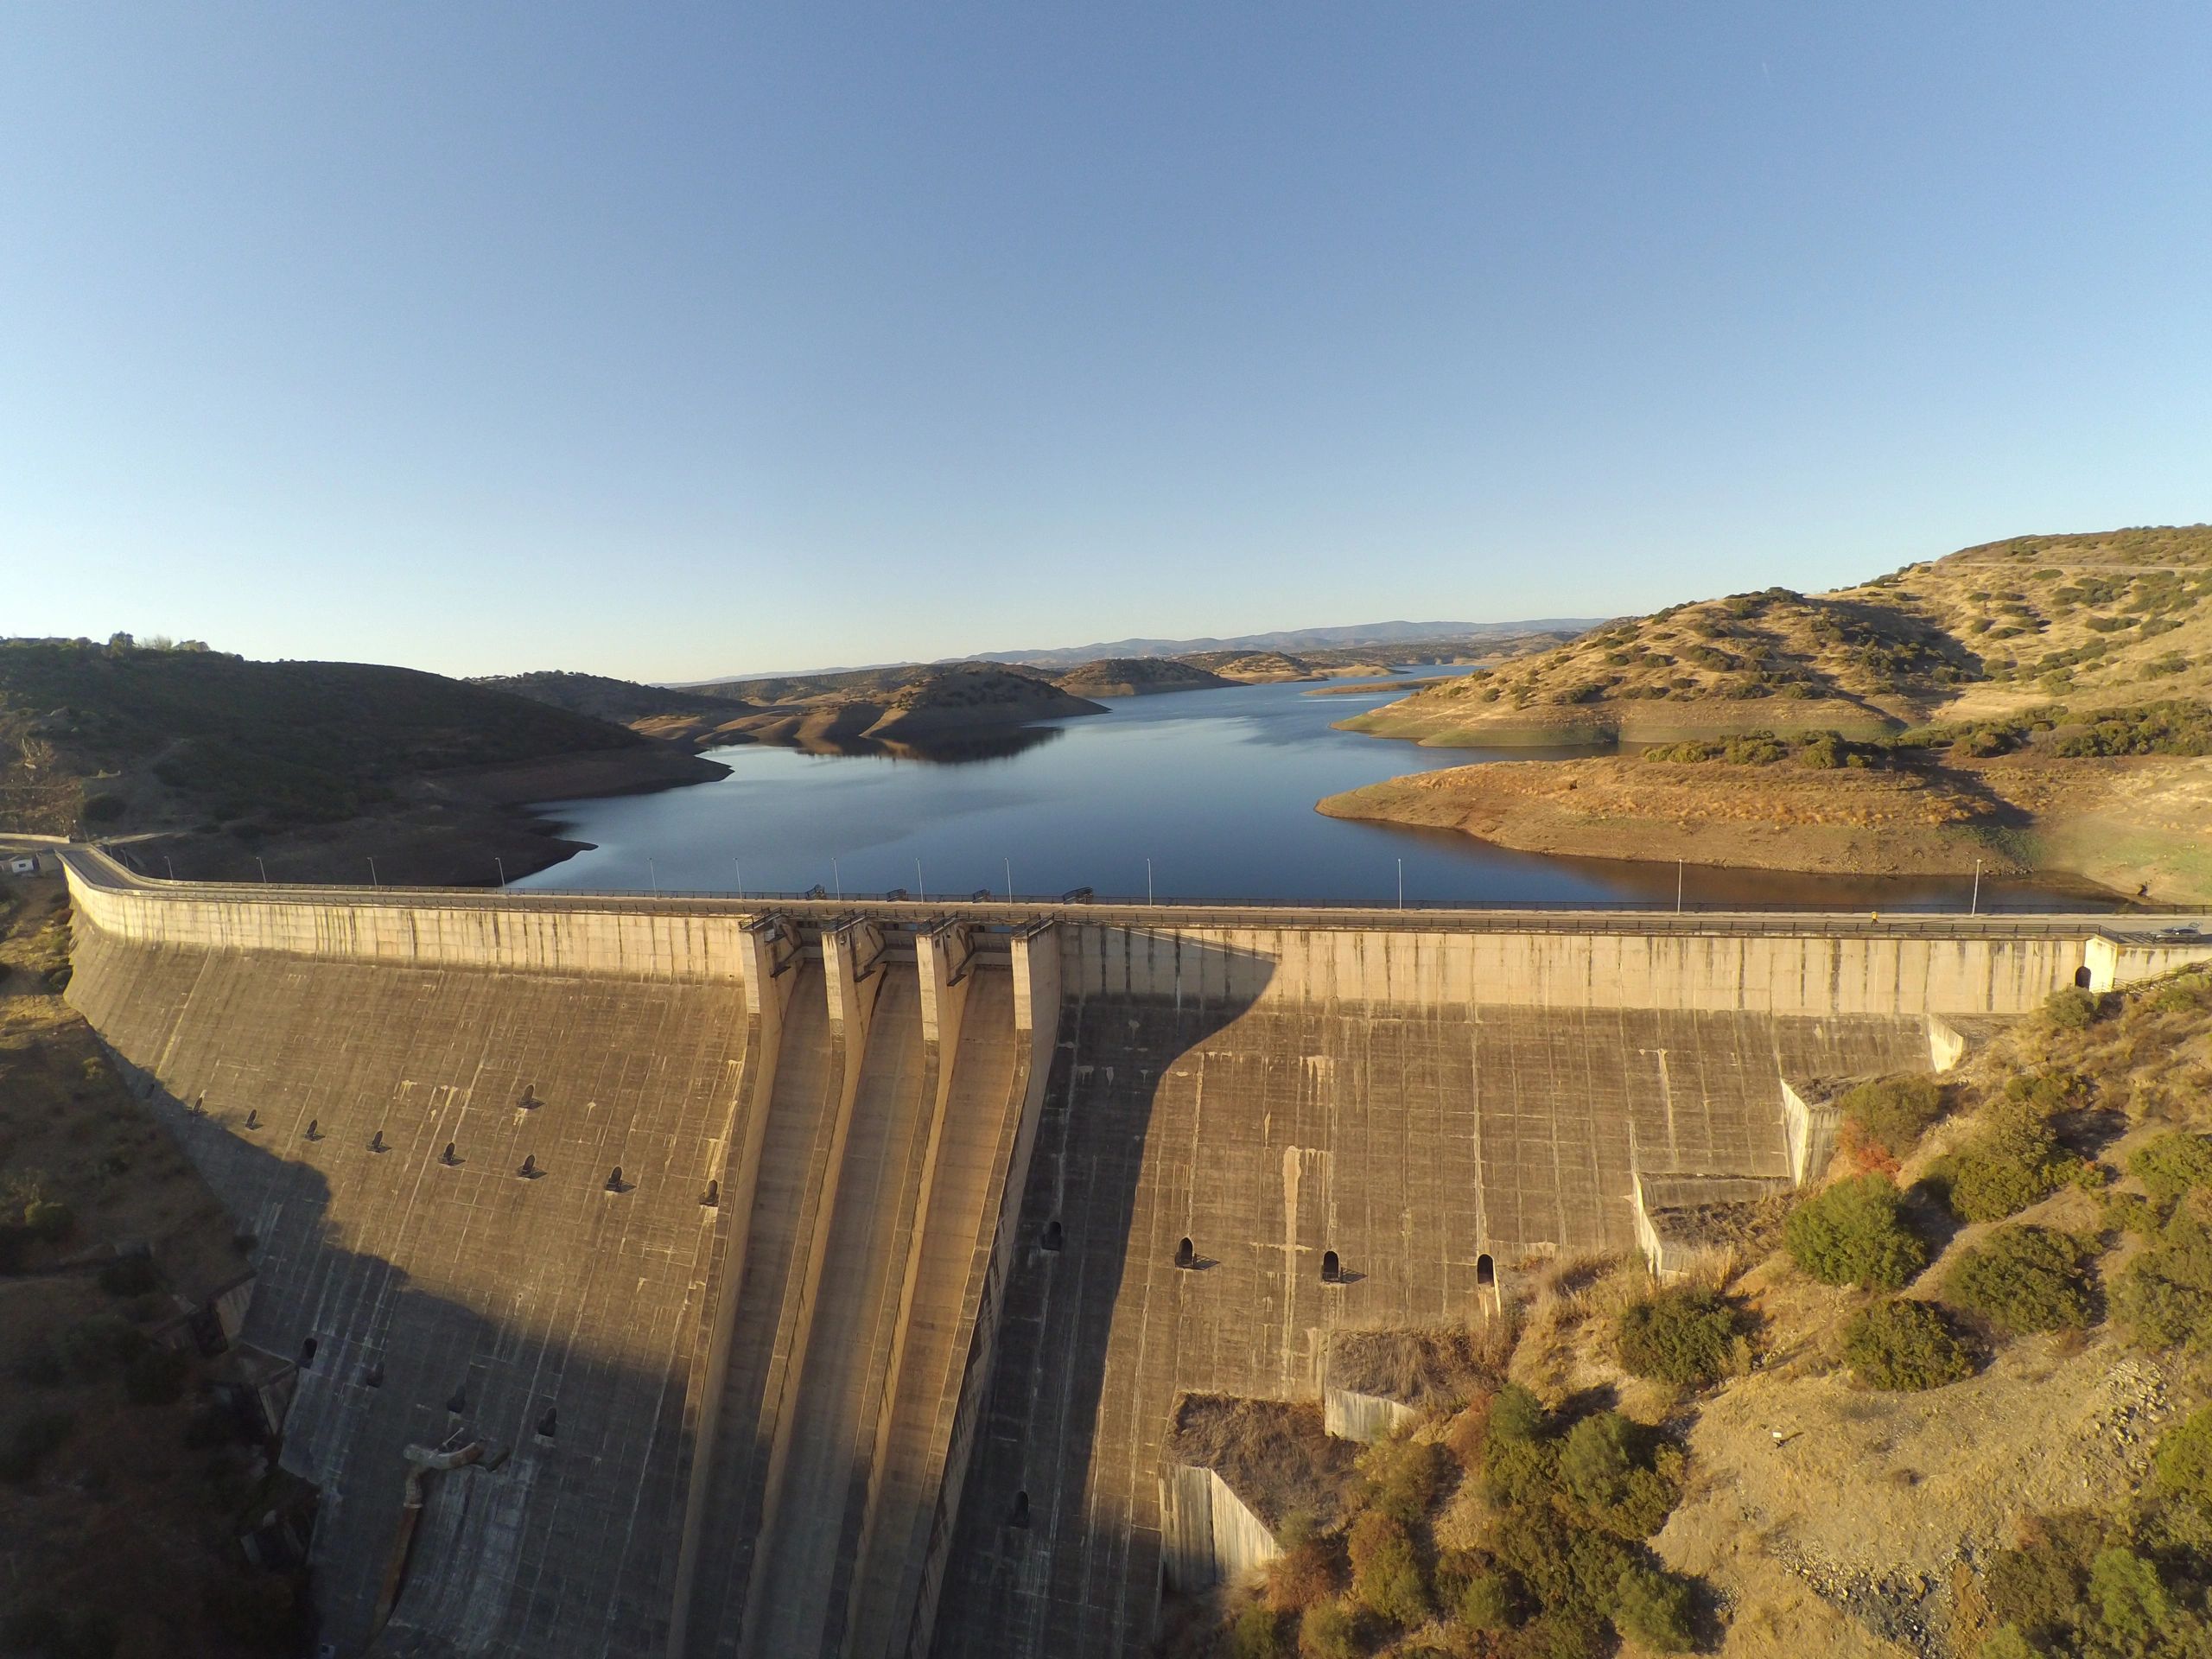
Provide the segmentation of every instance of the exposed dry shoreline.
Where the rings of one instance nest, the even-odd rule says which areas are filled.
[[[1610,755],[1566,760],[1490,763],[1403,777],[1327,798],[1317,806],[1325,816],[1455,830],[1514,850],[1541,854],[1830,874],[1903,875],[1986,874],[2069,874],[2120,892],[2178,902],[2212,902],[2212,759],[2064,760],[2018,756],[1944,766],[1855,771],[1664,762]]]

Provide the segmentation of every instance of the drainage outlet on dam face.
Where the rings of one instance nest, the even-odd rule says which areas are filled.
[[[1058,1253],[1064,1249],[1064,1230],[1060,1221],[1054,1219],[1048,1222],[1039,1240],[1040,1249],[1051,1253]]]
[[[1325,1285],[1338,1285],[1343,1282],[1341,1262],[1338,1253],[1334,1249],[1324,1250],[1321,1262],[1320,1274],[1322,1282]]]
[[[1179,1269],[1189,1270],[1196,1268],[1198,1260],[1193,1243],[1190,1237],[1185,1236],[1179,1241],[1175,1252],[1174,1265]]]

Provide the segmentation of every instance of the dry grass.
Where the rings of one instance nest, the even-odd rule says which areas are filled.
[[[1267,1523],[1275,1527],[1297,1516],[1324,1529],[1337,1523],[1357,1476],[1357,1446],[1328,1436],[1319,1402],[1286,1402],[1194,1394],[1179,1399],[1162,1455],[1166,1461],[1211,1469]]]

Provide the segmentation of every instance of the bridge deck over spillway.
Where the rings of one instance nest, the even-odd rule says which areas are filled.
[[[1160,1446],[1179,1389],[1312,1397],[1333,1331],[1473,1319],[1530,1255],[1634,1247],[1638,1179],[1715,1174],[1786,1180],[1803,1155],[1783,1086],[1931,1064],[1931,1016],[2015,1014],[2080,977],[2106,985],[2212,952],[2088,918],[1259,910],[221,887],[152,881],[73,849],[77,972],[70,991],[257,1245],[245,1341],[298,1368],[283,1458],[322,1489],[314,1558],[326,1634],[342,1653],[740,1656],[1129,1655],[1142,1649],[1157,1606]],[[420,1526],[402,1527],[410,1452],[473,1445],[492,1457],[425,1478]],[[1322,1251],[1338,1253],[1344,1282],[1321,1284]]]

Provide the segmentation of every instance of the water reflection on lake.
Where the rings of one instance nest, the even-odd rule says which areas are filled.
[[[542,810],[566,832],[595,847],[518,885],[537,888],[801,891],[817,884],[853,896],[898,888],[952,894],[983,888],[1036,895],[1088,886],[1109,897],[1205,898],[1247,901],[1395,903],[1401,870],[1408,902],[1675,901],[1675,868],[1514,854],[1452,833],[1331,820],[1313,810],[1322,796],[1411,772],[1532,758],[1531,751],[1433,750],[1332,729],[1331,723],[1396,695],[1306,696],[1310,685],[1293,683],[1112,700],[1109,712],[916,753],[822,755],[754,746],[714,752],[733,771],[728,779],[659,793],[551,804]],[[1859,909],[1967,908],[1968,881],[1931,878],[1853,879],[1690,868],[1681,874],[1685,902]],[[2098,899],[2041,884],[1983,882],[1983,908],[2096,908]]]

